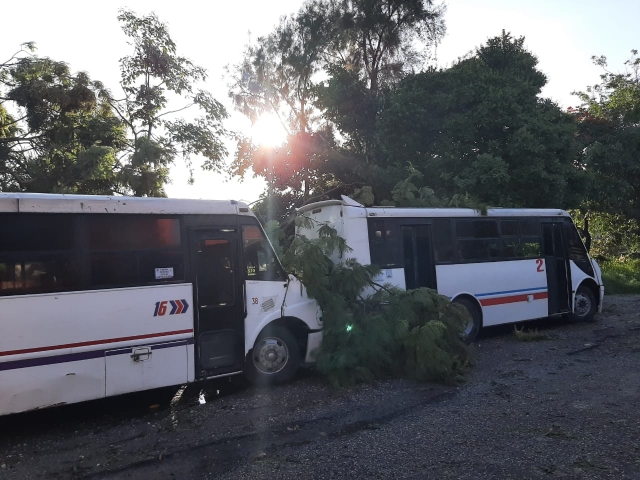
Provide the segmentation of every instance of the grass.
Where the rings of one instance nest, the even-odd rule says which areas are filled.
[[[514,327],[514,334],[517,340],[524,342],[528,342],[548,340],[549,336],[541,332],[536,329],[530,330],[525,330],[523,326],[521,329]]]
[[[604,286],[606,294],[640,294],[640,259],[627,259],[623,260],[612,260],[605,262],[601,265]]]

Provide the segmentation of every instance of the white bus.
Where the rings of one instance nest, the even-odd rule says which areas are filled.
[[[312,218],[313,228],[299,228],[297,232],[311,238],[317,237],[317,226],[324,223],[333,226],[353,250],[348,255],[363,264],[372,264],[381,268],[381,281],[405,290],[424,287],[433,289],[466,307],[472,320],[463,335],[471,342],[482,327],[566,314],[578,320],[591,320],[602,307],[604,291],[600,269],[595,261],[591,259],[568,213],[558,209],[490,209],[485,217],[470,209],[402,208],[384,207],[367,208],[344,195],[341,200],[328,200],[307,205],[298,210],[298,214]]]
[[[278,383],[291,379],[300,363],[312,361],[311,352],[320,345],[322,324],[321,311],[296,278],[284,272],[256,218],[245,204],[225,201],[2,193],[0,197],[0,415],[242,373],[257,383]]]

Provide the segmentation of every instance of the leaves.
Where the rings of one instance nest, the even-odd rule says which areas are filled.
[[[323,343],[316,359],[317,368],[335,385],[342,386],[360,382],[369,382],[389,376],[403,376],[422,381],[456,382],[469,365],[469,356],[466,346],[460,339],[460,333],[468,318],[465,310],[432,290],[420,289],[407,292],[378,284],[375,280],[380,270],[373,265],[362,265],[348,256],[350,249],[334,228],[301,215],[294,221],[300,228],[312,232],[313,239],[296,233],[290,238],[281,258],[286,269],[296,274],[305,286],[310,297],[317,300],[323,311]],[[271,240],[282,241],[284,232],[275,230],[276,224],[271,224],[268,229]]]

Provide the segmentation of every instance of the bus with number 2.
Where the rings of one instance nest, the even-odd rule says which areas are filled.
[[[256,217],[245,204],[232,201],[194,200],[65,195],[2,193],[0,197],[0,415],[243,373],[256,384],[282,383],[292,378],[300,364],[312,362],[313,352],[319,345],[322,333],[321,311],[297,279],[285,273]]]
[[[365,265],[372,264],[382,269],[378,280],[402,289],[431,288],[469,310],[470,321],[464,332],[466,341],[472,341],[483,327],[565,314],[575,320],[589,321],[602,309],[604,289],[599,266],[589,255],[569,214],[561,209],[489,209],[485,216],[471,209],[449,208],[422,208],[366,207],[343,195],[342,200],[330,200],[313,203],[299,209],[298,214],[311,218],[313,226],[299,227],[297,233],[314,239],[320,225],[327,224],[335,228],[352,250],[348,255]]]

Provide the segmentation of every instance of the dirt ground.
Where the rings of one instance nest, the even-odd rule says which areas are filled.
[[[472,347],[477,364],[463,386],[447,387],[396,380],[344,390],[333,390],[312,372],[303,372],[293,384],[261,391],[222,382],[193,385],[174,397],[175,388],[0,418],[0,479],[138,479],[341,478],[526,479],[549,478],[578,479],[640,479],[640,296],[608,296],[604,312],[591,324],[574,324],[552,319],[526,324],[547,336],[543,341],[523,342],[515,337],[512,326],[487,329]]]

